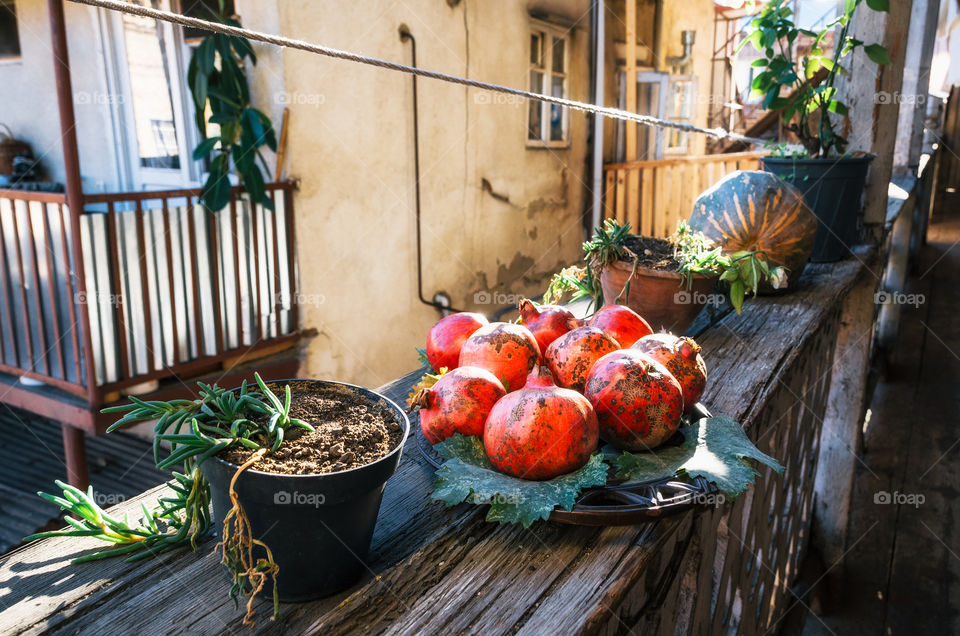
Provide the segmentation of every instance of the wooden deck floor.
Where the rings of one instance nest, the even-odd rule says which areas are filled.
[[[54,479],[65,479],[66,471],[60,424],[0,403],[0,427],[5,439],[0,446],[0,554],[20,544],[23,537],[45,527],[54,528],[63,526],[60,509],[35,495],[38,490],[59,494]],[[110,434],[88,438],[87,455],[91,482],[103,507],[123,501],[159,484],[169,478],[169,473],[155,469],[151,443],[122,431]]]
[[[920,303],[905,308],[901,325],[901,334],[891,373],[876,388],[865,433],[865,449],[857,473],[851,517],[843,599],[831,599],[838,608],[830,615],[807,618],[804,634],[810,636],[829,634],[960,634],[960,506],[955,505],[960,489],[960,194],[946,197],[929,230],[928,243],[919,258],[908,290]]]

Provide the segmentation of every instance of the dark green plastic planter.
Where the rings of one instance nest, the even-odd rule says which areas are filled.
[[[282,475],[248,469],[238,478],[236,491],[250,523],[252,535],[269,546],[280,569],[276,579],[280,601],[300,602],[328,596],[354,584],[367,569],[365,562],[376,523],[385,483],[396,471],[409,430],[409,421],[404,411],[388,398],[368,389],[339,382],[294,380],[290,384],[309,382],[337,388],[345,393],[358,394],[370,402],[384,404],[395,416],[395,421],[403,430],[402,441],[390,454],[374,462],[351,470],[315,475]],[[228,495],[229,483],[238,467],[217,457],[202,463],[201,471],[211,484],[213,516],[218,534],[231,505]],[[262,594],[268,599],[273,591],[268,589]],[[264,556],[262,552],[255,550],[255,557]]]
[[[872,156],[849,158],[832,158],[800,159],[780,157],[765,157],[761,159],[763,169],[776,175],[799,189],[803,194],[806,202],[818,219],[819,223],[810,260],[814,262],[832,262],[844,259],[850,255],[850,247],[859,241],[859,223],[861,204],[867,173]]]

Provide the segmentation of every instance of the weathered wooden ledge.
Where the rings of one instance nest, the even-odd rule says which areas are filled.
[[[793,602],[789,589],[809,543],[821,425],[825,416],[843,300],[859,281],[872,277],[869,251],[831,265],[809,265],[789,294],[750,300],[742,316],[728,315],[700,336],[711,375],[704,401],[713,412],[727,414],[746,422],[751,440],[786,466],[783,479],[764,468],[755,487],[734,502],[637,527],[587,528],[540,522],[529,529],[485,523],[485,510],[463,505],[451,509],[429,500],[432,472],[409,441],[399,471],[387,485],[365,581],[344,594],[317,602],[282,606],[279,621],[270,623],[264,602],[256,633],[612,633],[695,632],[763,633],[778,621]],[[213,551],[215,540],[206,541],[199,554],[186,551],[130,565],[117,560],[73,566],[67,562],[96,544],[91,540],[51,539],[16,550],[0,562],[0,630],[4,633],[249,633],[226,593],[226,578]],[[382,388],[392,398],[403,399],[419,371]],[[141,500],[155,500],[157,489],[116,507],[135,514]]]

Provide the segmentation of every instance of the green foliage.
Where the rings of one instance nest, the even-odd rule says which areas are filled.
[[[686,475],[692,478],[703,477],[714,484],[728,496],[735,497],[742,493],[752,484],[759,473],[746,459],[752,459],[769,467],[781,475],[784,469],[777,461],[763,453],[749,440],[738,422],[732,418],[721,416],[702,419],[683,429],[685,440],[682,445],[647,453],[631,453],[625,452],[614,460],[618,476],[627,479],[629,483],[669,478],[675,475]]]
[[[863,0],[846,0],[841,15],[818,31],[800,28],[794,23],[790,0],[771,0],[750,23],[750,31],[739,47],[750,45],[763,56],[752,64],[761,71],[756,74],[751,86],[753,96],[762,97],[762,108],[782,111],[781,116],[786,129],[796,134],[809,156],[844,155],[848,140],[836,130],[830,113],[845,117],[849,109],[838,95],[835,83],[837,75],[847,75],[849,70],[843,65],[843,60],[859,47],[878,65],[890,64],[889,52],[880,44],[868,44],[847,34],[854,14]],[[812,39],[810,52],[797,61],[792,57],[792,45],[801,34]],[[876,11],[888,11],[888,0],[865,0],[868,7]],[[832,56],[825,52],[824,43],[828,34],[835,31],[836,35]],[[811,81],[822,70],[827,71],[824,79],[815,87]],[[793,98],[784,96],[792,90],[797,91]]]
[[[774,288],[787,287],[787,274],[785,268],[771,265],[765,253],[761,251],[739,251],[729,255],[702,233],[693,231],[685,221],[681,220],[674,235],[669,239],[674,247],[674,257],[679,264],[677,271],[689,290],[695,276],[716,276],[729,287],[732,305],[739,315],[746,295],[756,295],[760,283],[769,280]],[[544,303],[559,302],[570,292],[572,301],[587,297],[592,299],[587,312],[602,305],[603,297],[600,276],[603,268],[618,260],[633,261],[635,274],[639,261],[625,243],[631,236],[629,223],[621,226],[617,220],[607,219],[602,227],[596,229],[592,240],[584,243],[585,267],[568,267],[554,275],[543,298]],[[617,298],[618,302],[629,293],[632,274]]]
[[[233,165],[252,200],[272,210],[274,206],[264,187],[271,172],[261,152],[263,145],[276,152],[277,144],[271,120],[266,114],[250,106],[250,93],[244,67],[246,61],[256,65],[256,57],[250,42],[242,37],[210,33],[196,48],[189,63],[187,81],[194,102],[196,123],[204,138],[194,149],[193,158],[197,160],[210,156],[209,175],[203,187],[201,198],[206,207],[215,211],[222,209],[229,203],[231,186],[228,175]],[[241,26],[236,18],[223,15],[224,8],[221,0],[219,14],[212,12],[208,19],[237,27]],[[207,137],[207,122],[219,125],[219,136]],[[209,104],[211,116],[207,120],[206,109]]]
[[[259,374],[255,374],[259,391],[250,390],[245,381],[237,392],[201,383],[198,400],[146,401],[129,395],[131,403],[103,409],[103,413],[124,413],[123,417],[108,428],[108,433],[131,423],[155,420],[154,459],[158,468],[167,470],[183,463],[184,473],[175,472],[168,486],[172,493],[159,499],[159,508],[152,512],[144,507],[140,525],[132,526],[127,519],[115,519],[97,506],[92,488],[86,494],[67,484],[56,482],[63,492],[63,497],[41,492],[37,494],[80,519],[65,518],[71,528],[30,535],[25,541],[55,536],[91,536],[117,546],[79,558],[75,563],[132,553],[127,560],[132,561],[189,544],[196,550],[198,543],[210,530],[210,487],[198,467],[209,458],[227,449],[242,446],[251,450],[268,449],[275,451],[282,444],[285,432],[293,426],[313,431],[313,426],[289,416],[292,398],[289,385],[285,386],[283,400],[270,390]],[[235,600],[238,593],[247,591],[234,585],[230,594]],[[162,457],[162,442],[170,444],[170,453]],[[243,578],[239,572],[233,572],[235,581]]]
[[[571,510],[582,489],[606,484],[608,468],[600,454],[596,452],[584,467],[576,471],[546,481],[533,481],[516,478],[496,471],[487,456],[481,438],[457,434],[434,446],[445,461],[437,473],[432,498],[452,506],[466,501],[477,504],[491,504],[486,519],[503,523],[520,523],[526,528],[539,519],[547,519],[556,507]]]

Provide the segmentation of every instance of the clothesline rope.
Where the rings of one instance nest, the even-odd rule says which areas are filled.
[[[312,53],[437,80],[554,104],[619,120],[655,127],[668,128],[684,132],[703,134],[717,139],[743,142],[753,144],[764,144],[766,140],[746,136],[719,128],[705,128],[689,124],[553,96],[457,76],[354,53],[304,41],[222,24],[171,12],[151,8],[118,0],[70,0],[74,2],[173,23],[288,48],[302,50]]]

